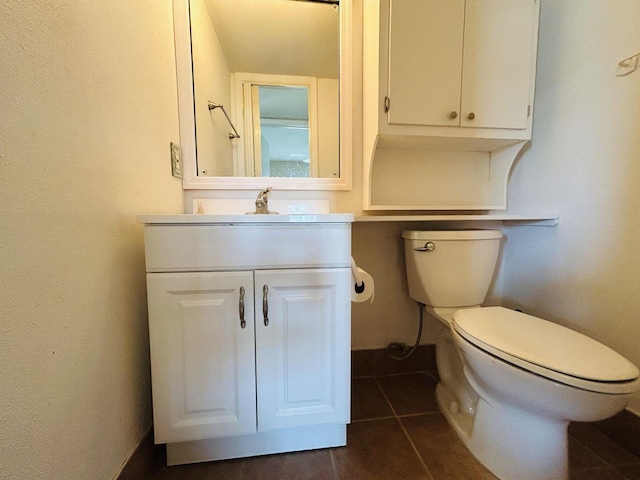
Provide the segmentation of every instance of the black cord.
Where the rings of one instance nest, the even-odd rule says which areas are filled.
[[[401,361],[407,359],[414,353],[418,346],[420,342],[422,333],[423,323],[424,309],[425,305],[417,301],[419,308],[419,325],[417,337],[416,341],[413,347],[408,347],[405,343],[397,342],[393,342],[389,344],[386,348],[387,355],[391,358],[395,360]],[[402,349],[402,356],[397,356],[392,353],[392,349]]]

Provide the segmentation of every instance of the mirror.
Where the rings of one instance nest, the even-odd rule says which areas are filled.
[[[351,189],[350,161],[351,153],[350,53],[351,37],[351,6],[348,0],[340,0],[339,8],[334,0],[174,0],[174,16],[181,146],[183,151],[184,188],[241,189],[264,188],[265,182],[277,189],[301,190]]]

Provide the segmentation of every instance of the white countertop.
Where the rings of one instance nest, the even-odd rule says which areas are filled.
[[[518,215],[511,214],[469,215],[449,215],[445,214],[435,215],[362,215],[355,217],[350,213],[340,213],[338,214],[282,214],[262,215],[240,214],[145,214],[137,215],[136,219],[138,223],[163,225],[182,224],[202,225],[207,224],[286,224],[313,223],[342,223],[363,222],[492,222],[498,221],[508,225],[522,225],[557,226],[560,218],[556,215],[532,215],[528,214]]]
[[[352,223],[354,220],[354,214],[291,214],[249,215],[251,214],[239,215],[203,214],[144,214],[135,216],[138,223],[167,225],[174,224],[277,224],[289,223],[291,224],[306,223]]]

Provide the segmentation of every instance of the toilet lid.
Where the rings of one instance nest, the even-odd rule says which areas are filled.
[[[533,372],[552,378],[548,371],[561,373],[563,378],[567,376],[594,382],[625,382],[635,380],[640,374],[637,368],[628,360],[608,347],[588,337],[563,326],[522,313],[501,307],[484,307],[458,310],[454,315],[453,328],[464,338],[478,347],[494,355],[516,364]]]

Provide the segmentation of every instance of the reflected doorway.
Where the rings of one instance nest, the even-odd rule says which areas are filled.
[[[251,85],[252,118],[254,171],[257,176],[307,178],[317,177],[317,153],[311,140],[309,97],[309,88],[305,86],[265,85]]]

